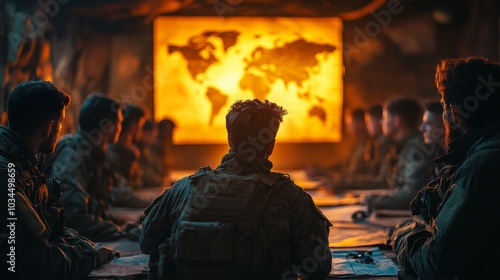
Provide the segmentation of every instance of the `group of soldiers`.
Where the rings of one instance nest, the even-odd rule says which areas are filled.
[[[226,115],[229,150],[215,169],[205,167],[175,183],[151,203],[134,196],[133,190],[142,175],[134,170],[137,158],[141,161],[141,145],[132,145],[138,132],[144,128],[143,113],[130,106],[126,107],[106,95],[93,94],[83,102],[78,120],[79,127],[76,133],[59,138],[70,96],[47,81],[25,81],[16,86],[9,96],[7,107],[8,126],[0,126],[0,182],[5,188],[2,204],[9,216],[1,234],[2,252],[8,252],[5,273],[11,273],[7,279],[84,279],[93,269],[115,258],[115,252],[95,242],[123,238],[137,239],[143,253],[158,256],[158,276],[163,279],[325,279],[332,270],[328,238],[332,224],[315,205],[311,197],[285,174],[272,171],[273,164],[269,159],[275,147],[277,133],[287,111],[278,104],[265,100],[237,100]],[[496,277],[495,258],[480,258],[500,249],[496,236],[500,211],[496,206],[500,193],[496,173],[500,155],[500,65],[483,58],[445,59],[436,68],[436,85],[440,94],[445,135],[441,138],[445,154],[436,160],[442,168],[436,173],[432,162],[439,147],[427,149],[435,137],[430,127],[433,122],[428,113],[422,117],[420,104],[412,98],[393,98],[383,106],[383,134],[393,141],[384,177],[393,192],[389,196],[370,197],[367,202],[371,211],[385,207],[410,209],[418,219],[405,220],[397,225],[390,239],[401,268],[399,279],[488,279]],[[118,225],[110,219],[107,210],[121,199],[121,203],[146,207],[144,221]],[[453,130],[463,134],[455,138]]]

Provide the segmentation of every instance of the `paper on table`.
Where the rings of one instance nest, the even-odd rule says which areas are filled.
[[[393,261],[383,254],[381,250],[375,247],[371,248],[365,248],[366,251],[371,250],[374,263],[367,264],[359,262],[355,259],[347,258],[347,253],[357,253],[358,251],[350,249],[332,249],[332,270],[329,275],[338,278],[346,278],[376,276],[384,276],[388,277],[392,276],[396,277],[399,269],[397,265]]]
[[[148,264],[149,256],[144,254],[135,255],[126,257],[122,257],[115,259],[108,263],[92,271],[89,276],[92,277],[122,277],[126,276],[139,275],[145,268]]]

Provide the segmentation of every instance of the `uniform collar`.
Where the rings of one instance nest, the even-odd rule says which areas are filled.
[[[221,164],[215,169],[220,171],[224,170],[227,171],[231,171],[239,173],[243,175],[253,173],[269,173],[273,166],[272,162],[265,158],[261,156],[250,154],[240,154],[230,150],[229,153],[223,156]]]
[[[36,156],[32,150],[28,146],[20,135],[16,132],[9,128],[5,126],[0,126],[0,137],[2,140],[0,144],[4,146],[3,151],[9,151],[13,158],[13,160],[22,161],[26,160],[33,166],[37,166],[37,161]]]
[[[97,162],[101,163],[105,161],[106,157],[106,151],[102,151],[101,147],[95,145],[93,139],[90,139],[89,134],[87,133],[83,133],[83,131],[79,129],[74,135],[75,139],[81,139],[77,141],[85,141],[90,144],[90,147],[92,150],[90,154],[96,161]]]
[[[468,152],[474,145],[480,139],[488,136],[500,130],[500,122],[479,128],[473,129],[465,133],[461,136],[455,139],[449,143],[448,153],[443,155],[435,160],[436,163],[444,163],[454,165],[460,162],[467,156]]]
[[[419,131],[417,130],[416,130],[412,132],[399,141],[395,143],[395,147],[397,152],[401,152],[408,142],[412,139],[420,136],[421,135]]]

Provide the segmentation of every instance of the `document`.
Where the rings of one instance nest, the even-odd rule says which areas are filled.
[[[137,275],[141,274],[143,270],[147,267],[149,259],[149,255],[139,254],[135,255],[117,258],[106,264],[100,267],[95,269],[90,273],[89,277],[123,277]]]
[[[371,248],[355,249],[331,249],[332,253],[332,270],[329,275],[329,277],[338,278],[350,278],[357,277],[361,278],[366,277],[380,276],[391,277],[397,277],[397,273],[399,269],[397,265],[389,258],[377,247],[369,247]]]

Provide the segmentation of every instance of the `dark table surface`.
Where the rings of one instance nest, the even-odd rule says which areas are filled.
[[[395,225],[398,221],[410,217],[410,213],[403,212],[385,213],[378,215],[374,213],[365,219],[358,221],[352,220],[352,214],[357,211],[367,210],[361,203],[365,195],[383,191],[378,190],[360,191],[351,191],[335,194],[317,187],[319,182],[307,180],[300,171],[296,172],[288,172],[293,180],[311,195],[316,204],[333,225],[330,230],[329,242],[332,249],[339,248],[351,248],[355,249],[363,246],[380,247],[389,258],[395,260],[394,255],[388,246],[386,248],[388,234],[390,227]],[[141,253],[138,242],[124,238],[113,242],[102,242],[102,244],[120,252],[121,257],[93,271],[88,279],[147,279],[148,261],[149,257]],[[136,221],[142,219],[144,209],[122,208],[110,208],[110,215],[117,221]],[[162,193],[167,188],[151,188],[138,190],[138,194],[144,197],[153,199]],[[368,278],[362,279],[394,280],[398,277],[376,277]],[[178,174],[190,174],[186,170]],[[343,277],[341,279],[357,279]]]

